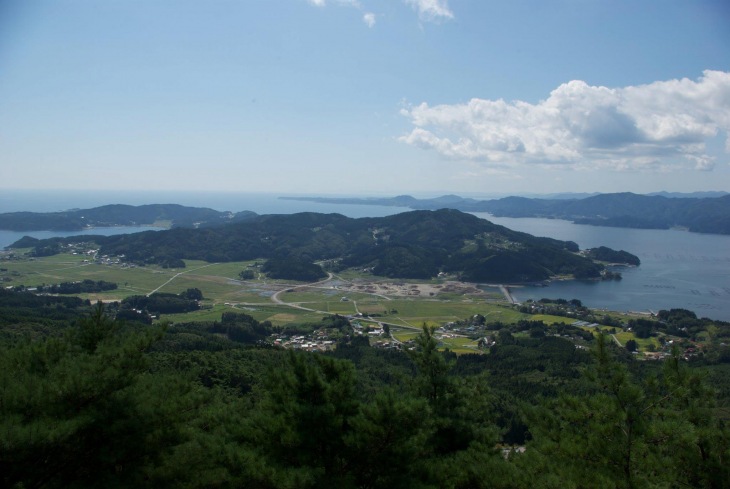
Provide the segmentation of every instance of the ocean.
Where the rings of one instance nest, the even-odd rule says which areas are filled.
[[[575,242],[583,249],[602,245],[631,252],[641,259],[640,267],[622,269],[623,280],[602,282],[582,281],[556,281],[545,287],[515,287],[512,294],[519,301],[530,299],[550,298],[579,299],[588,307],[622,311],[654,311],[671,308],[683,308],[695,311],[698,316],[730,321],[730,236],[691,233],[678,230],[647,230],[578,225],[562,220],[526,218],[497,218],[485,213],[475,213],[477,216],[518,231]],[[406,208],[362,205],[339,205],[279,199],[284,195],[222,192],[118,192],[22,191],[0,191],[0,212],[26,211],[47,212],[78,208],[89,208],[113,203],[135,205],[159,203],[172,203],[235,212],[248,210],[263,214],[286,214],[302,212],[338,213],[351,217],[380,217],[410,210]],[[0,249],[25,235],[49,237],[84,233],[59,233],[46,231],[19,233],[0,231]],[[89,230],[85,234],[116,234],[149,230],[149,227],[114,227]]]
[[[148,191],[80,191],[58,190],[40,191],[32,190],[0,190],[0,213],[23,211],[38,212],[52,212],[73,209],[86,209],[111,204],[143,205],[148,204],[178,204],[187,206],[211,208],[220,211],[238,212],[247,210],[262,214],[289,214],[299,212],[339,213],[350,217],[380,217],[410,210],[402,207],[322,204],[320,203],[280,199],[280,197],[294,197],[303,195],[288,194],[220,192]]]
[[[0,195],[0,213],[25,211],[34,212],[54,212],[75,209],[86,209],[111,204],[143,205],[148,204],[178,204],[187,206],[211,208],[220,211],[251,211],[261,214],[288,214],[302,212],[339,213],[349,217],[381,217],[411,210],[403,207],[320,204],[321,203],[280,199],[279,196],[293,196],[288,195],[224,192],[193,192],[113,191],[83,191],[53,190],[49,191],[1,190]],[[33,231],[19,232],[0,230],[0,250],[25,236],[30,236],[41,239],[75,235],[113,235],[160,229],[147,226],[121,227],[97,228],[81,231],[64,232],[56,231]]]
[[[730,236],[693,233],[681,230],[658,230],[632,229],[579,225],[564,220],[528,218],[497,218],[484,213],[476,213],[476,215],[509,228],[539,236],[574,241],[583,249],[601,246],[629,251],[641,259],[641,266],[620,269],[623,279],[619,281],[554,281],[547,287],[517,287],[511,290],[516,300],[549,298],[580,299],[586,306],[619,311],[657,311],[661,309],[682,308],[694,311],[698,316],[730,321]]]

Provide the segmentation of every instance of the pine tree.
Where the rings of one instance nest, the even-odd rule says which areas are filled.
[[[5,347],[0,352],[0,479],[4,487],[119,487],[143,484],[165,450],[180,441],[176,411],[181,394],[179,385],[169,379],[144,375],[147,370],[146,351],[160,332],[120,332],[121,328],[105,315],[102,306],[98,306],[90,317],[85,319],[68,336]]]
[[[642,381],[635,379],[624,364],[617,361],[605,336],[601,334],[597,339],[594,351],[595,363],[587,372],[588,392],[577,395],[565,394],[530,411],[530,427],[534,440],[517,463],[535,477],[535,488],[617,487],[622,488],[657,487],[727,487],[729,483],[727,464],[727,432],[712,415],[712,396],[697,376],[689,374],[676,351],[666,362],[662,376],[651,375]]]

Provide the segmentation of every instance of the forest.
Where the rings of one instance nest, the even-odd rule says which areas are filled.
[[[548,238],[540,238],[514,231],[456,210],[443,209],[436,211],[413,211],[386,217],[353,219],[337,214],[304,213],[288,215],[268,215],[252,217],[242,222],[196,229],[186,228],[112,236],[82,236],[34,241],[23,239],[12,247],[33,244],[31,254],[61,252],[81,240],[93,241],[99,248],[98,255],[123,256],[126,262],[183,268],[185,259],[202,260],[209,262],[229,262],[262,258],[269,259],[268,267],[277,279],[310,280],[322,277],[324,272],[314,262],[328,262],[333,270],[352,267],[371,269],[377,275],[394,278],[432,278],[442,272],[455,274],[465,281],[510,282],[526,282],[544,280],[557,275],[572,275],[578,278],[598,278],[604,266],[580,254],[576,243]]]
[[[590,349],[577,348],[569,339],[551,334],[519,334],[541,328],[540,321],[487,325],[498,333],[497,340],[484,354],[457,355],[439,349],[432,328],[424,327],[408,351],[381,350],[370,346],[367,337],[357,336],[346,318],[331,315],[308,327],[337,334],[337,349],[323,354],[281,349],[262,339],[278,334],[271,325],[241,313],[226,313],[215,322],[148,325],[115,317],[115,306],[0,289],[0,477],[3,487],[64,488],[68,487],[439,488],[729,487],[730,483],[730,410],[729,365],[721,357],[684,359],[677,349],[663,362],[639,361],[604,335],[591,336]],[[682,310],[672,310],[653,323],[702,326],[702,321]],[[713,334],[718,345],[726,340],[728,325],[716,322]],[[180,297],[197,296],[196,291],[182,291]]]

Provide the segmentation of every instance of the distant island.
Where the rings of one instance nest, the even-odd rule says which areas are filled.
[[[222,212],[207,208],[190,207],[174,204],[156,204],[135,206],[118,204],[114,204],[87,209],[76,209],[64,211],[43,213],[33,212],[13,212],[0,214],[0,229],[14,231],[76,231],[100,227],[156,225],[162,227],[197,227],[229,223],[244,220],[257,214],[249,211],[236,213]]]
[[[348,204],[394,206],[426,210],[449,208],[467,212],[486,212],[498,217],[530,217],[564,219],[580,224],[627,228],[656,229],[684,228],[691,232],[721,234],[730,234],[730,194],[714,197],[679,196],[682,194],[652,195],[641,195],[628,192],[596,195],[580,198],[568,198],[562,195],[558,198],[540,198],[508,197],[490,200],[480,200],[451,195],[428,199],[419,199],[406,195],[389,198],[338,198],[316,197],[281,197],[285,199],[334,204]]]
[[[276,278],[309,281],[324,277],[323,265],[334,271],[356,267],[378,276],[394,278],[428,279],[446,274],[467,282],[498,283],[521,283],[542,281],[558,276],[599,280],[606,271],[606,261],[638,265],[638,258],[626,252],[602,249],[594,253],[580,253],[577,243],[549,238],[541,238],[508,229],[467,213],[449,209],[436,211],[415,211],[379,218],[349,218],[339,214],[302,213],[298,214],[250,216],[239,222],[223,225],[111,236],[81,236],[40,240],[27,236],[10,246],[16,248],[31,248],[31,256],[47,256],[66,251],[77,242],[94,242],[99,246],[99,255],[123,257],[124,261],[143,265],[152,264],[170,268],[184,268],[186,259],[222,262],[265,259],[271,276]]]
[[[498,217],[529,217],[563,219],[582,224],[627,228],[658,229],[682,228],[692,232],[722,234],[730,234],[730,194],[706,193],[641,195],[632,193],[618,193],[593,195],[577,194],[571,198],[571,194],[558,194],[541,198],[513,197],[485,200],[449,195],[426,199],[420,199],[407,195],[379,198],[335,197],[281,197],[279,199],[332,204],[395,206],[418,210],[456,209],[465,212],[486,212]],[[258,215],[250,211],[234,212],[170,204],[156,204],[135,206],[117,204],[85,209],[77,209],[48,213],[26,212],[0,213],[0,230],[22,231],[76,231],[100,227],[127,226],[153,226],[171,228],[184,227],[191,228],[208,227],[245,221]]]

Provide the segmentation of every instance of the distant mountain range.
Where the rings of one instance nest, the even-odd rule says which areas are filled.
[[[498,217],[532,217],[565,219],[580,224],[630,228],[655,229],[668,229],[674,227],[681,227],[693,232],[723,234],[730,234],[730,194],[714,197],[690,197],[683,193],[680,199],[675,194],[657,195],[642,195],[631,193],[597,194],[581,198],[539,198],[509,197],[491,200],[480,200],[449,195],[428,199],[419,199],[406,195],[389,198],[349,198],[293,197],[287,199],[334,204],[354,204],[396,206],[428,210],[450,208],[468,212],[486,212]]]
[[[116,204],[87,209],[76,209],[65,211],[45,213],[27,212],[0,213],[0,229],[16,231],[38,231],[42,230],[61,231],[74,231],[97,227],[128,226],[139,226],[159,224],[171,227],[196,227],[230,223],[245,220],[257,214],[247,211],[236,213],[222,212],[207,208],[188,207],[175,204],[157,204],[136,206]]]
[[[690,197],[697,194],[677,194],[664,192],[659,195],[643,195],[631,193],[600,194],[587,196],[583,194],[556,194],[550,198],[507,197],[498,199],[484,200],[447,195],[434,198],[420,199],[407,195],[379,198],[281,197],[285,199],[332,204],[349,204],[394,206],[420,210],[456,209],[465,212],[486,212],[498,217],[532,217],[566,219],[578,224],[631,228],[655,229],[684,228],[692,232],[723,234],[730,234],[730,194],[713,197]],[[0,229],[16,231],[74,231],[97,227],[157,225],[168,227],[208,227],[244,221],[256,216],[255,212],[245,211],[236,213],[205,208],[189,207],[173,204],[155,204],[141,206],[109,205],[88,209],[77,209],[50,213],[16,212],[0,214]],[[705,192],[701,195],[714,195],[722,192]]]
[[[25,237],[12,247],[34,247],[33,253],[40,256],[63,252],[67,244],[94,241],[101,255],[124,256],[125,260],[141,264],[156,264],[166,267],[184,267],[184,258],[217,262],[243,261],[263,258],[276,265],[278,277],[294,279],[312,275],[311,264],[327,261],[333,269],[352,268],[371,270],[373,274],[386,277],[428,279],[442,272],[455,275],[464,281],[504,283],[541,281],[557,275],[570,275],[580,278],[599,278],[605,266],[579,252],[578,244],[513,231],[467,213],[449,209],[435,211],[415,211],[379,218],[350,218],[337,214],[302,213],[298,214],[251,216],[242,222],[196,229],[186,228],[112,236],[84,236],[41,240]],[[638,264],[638,258],[628,253],[602,249],[596,251],[595,260],[612,261],[616,257],[627,263]]]

